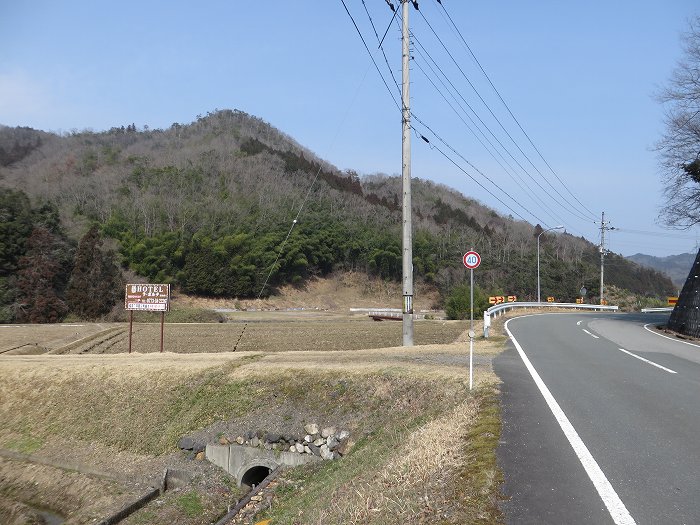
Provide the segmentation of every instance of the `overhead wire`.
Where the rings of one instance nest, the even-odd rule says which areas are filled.
[[[431,76],[426,73],[419,61],[415,61],[415,64],[455,114],[480,143],[484,148],[518,186],[521,189],[537,204],[549,212],[548,215],[552,216],[556,222],[563,222],[560,218],[551,213],[544,201],[535,194],[525,183],[501,152],[478,125],[471,116],[461,105],[454,93],[445,84],[442,77],[436,73],[430,60],[426,60],[426,65],[432,72],[472,124],[474,129],[466,122],[460,113],[447,98],[440,88],[436,85]],[[422,45],[416,48],[418,56],[423,56],[421,49]],[[475,130],[476,129],[481,134],[483,140]],[[489,145],[488,147],[484,142],[485,140]],[[464,101],[467,106],[469,106],[468,102]],[[476,114],[470,106],[471,111]],[[504,162],[508,167],[504,166]]]
[[[446,88],[451,94],[453,90],[468,108],[480,123],[483,128],[490,134],[500,147],[535,185],[549,198],[551,202],[557,205],[566,212],[580,220],[587,222],[591,219],[580,214],[576,207],[570,204],[567,206],[562,201],[563,197],[554,189],[561,199],[557,198],[548,191],[523,165],[503,143],[468,101],[443,70],[423,45],[418,37],[411,30],[411,36],[417,45],[416,49],[420,55],[425,55],[428,59],[428,65],[432,62],[431,70],[434,72],[436,67],[440,74],[434,73],[443,84],[440,75],[445,79],[452,89]],[[474,125],[484,136],[505,162],[509,164],[502,155],[501,153],[486,136],[481,128],[462,107],[462,111],[467,115]],[[480,98],[481,97],[462,70],[462,73]],[[552,187],[550,182],[546,178],[542,177],[546,184]],[[490,109],[482,97],[482,102]],[[557,222],[565,222],[559,218]],[[540,204],[547,207],[544,203]]]
[[[441,38],[425,16],[422,11],[419,11],[420,15],[435,37],[474,92],[492,117],[520,153],[527,161],[530,166],[539,174],[542,179],[563,201],[571,207],[570,212],[575,215],[584,220],[590,220],[591,217],[584,217],[579,214],[574,212],[577,208],[568,198],[561,194],[554,184],[540,171],[520,146],[493,111],[489,105],[471,81]]]
[[[518,206],[524,210],[529,215],[541,223],[547,225],[546,221],[544,221],[528,209],[514,197],[487,176],[473,164],[446,142],[412,112],[411,115],[425,127],[446,147],[460,158],[478,173],[504,194]],[[419,135],[419,137],[438,151],[458,168],[503,205],[512,213],[526,222],[529,222],[524,217],[477,180],[462,167],[447,155],[444,151],[433,144],[421,134],[412,125],[412,129]],[[375,35],[381,46],[381,41],[375,29]],[[369,48],[363,38],[366,50],[369,52]],[[357,24],[355,24],[356,29],[359,31]],[[350,14],[348,10],[346,5],[346,12]],[[371,22],[371,16],[367,13],[370,20]],[[391,69],[387,61],[387,67]],[[392,10],[395,14],[397,11]],[[383,47],[382,52],[384,53]]]
[[[412,114],[415,120],[431,132],[431,134],[446,147],[461,159],[489,182],[503,193],[510,199],[521,207],[527,213],[533,217],[542,224],[548,226],[545,222],[536,215],[521,204],[512,196],[476,167],[452,147],[448,144],[427,125],[418,117]],[[460,166],[443,151],[432,143],[416,129],[412,125],[412,129],[417,133],[420,138],[440,153],[478,185],[495,198],[509,210],[524,221],[528,222],[525,218],[514,210],[490,190],[464,169]]]
[[[442,7],[442,11],[446,16],[462,42],[492,88],[506,109],[508,113],[541,159],[551,172],[567,191],[576,201],[580,205],[593,216],[595,215],[571,190],[563,181],[545,158],[539,149],[532,140],[512,111],[474,53],[461,32],[444,5],[441,0],[437,0],[438,4]]]
[[[460,153],[450,145],[422,120],[412,112],[412,116],[436,138],[451,153],[447,153],[444,149],[433,143],[417,130],[415,126],[412,126],[413,131],[432,148],[436,149],[439,153],[507,209],[515,216],[528,223],[524,216],[478,180],[462,166],[450,154],[454,155],[485,179],[494,187],[528,215],[534,218],[541,224],[548,225],[548,223],[540,218],[494,181],[477,168]],[[379,74],[385,87],[394,101],[395,105],[400,109],[400,105],[396,101],[387,81],[372,53],[363,34],[344,0],[341,0],[347,14],[350,18],[375,68]],[[381,44],[375,27],[374,33]],[[389,69],[391,70],[387,60],[385,60]],[[502,146],[506,151],[508,149]]]
[[[389,62],[382,44],[383,40],[379,38],[377,31],[372,18],[366,5],[365,0],[362,0],[362,3],[375,35],[379,44],[379,48],[382,52],[385,62],[393,80],[399,94],[401,93],[401,89],[392,69]],[[389,5],[393,8],[393,4],[389,3]]]

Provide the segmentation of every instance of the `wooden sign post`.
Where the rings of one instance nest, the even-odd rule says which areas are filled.
[[[132,345],[133,311],[157,311],[161,312],[160,350],[162,354],[164,347],[164,318],[165,312],[169,311],[170,303],[170,284],[127,284],[125,294],[125,309],[130,312],[129,329],[129,347],[128,352],[131,353]]]

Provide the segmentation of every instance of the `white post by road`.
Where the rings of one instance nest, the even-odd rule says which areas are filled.
[[[473,383],[473,339],[474,335],[473,326],[473,302],[474,270],[470,268],[470,327],[469,334],[470,346],[469,369],[469,388],[471,392]]]
[[[474,277],[474,269],[478,267],[481,262],[481,258],[479,254],[473,250],[471,250],[463,255],[463,265],[470,270],[470,326],[468,335],[470,344],[469,367],[469,387],[471,392],[473,385],[473,340],[474,336],[473,325],[473,299]]]

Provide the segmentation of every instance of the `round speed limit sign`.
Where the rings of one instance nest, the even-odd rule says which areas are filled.
[[[463,257],[463,263],[465,267],[472,270],[477,268],[481,262],[481,257],[477,252],[473,251],[468,251],[470,252],[465,253]]]

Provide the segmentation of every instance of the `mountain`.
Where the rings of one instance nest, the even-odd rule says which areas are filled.
[[[681,289],[687,278],[696,256],[694,253],[687,253],[662,257],[657,257],[639,253],[628,257],[627,259],[648,268],[654,269],[666,275],[670,278],[677,289]]]
[[[401,177],[376,174],[361,176],[352,171],[341,171],[263,120],[236,110],[215,110],[189,124],[175,123],[167,129],[137,129],[133,123],[103,132],[85,131],[59,135],[22,128],[0,127],[0,191],[6,191],[7,201],[29,218],[43,206],[55,211],[62,231],[74,244],[95,223],[117,250],[122,267],[154,282],[170,282],[185,292],[204,296],[253,297],[274,293],[276,287],[286,284],[302,284],[311,277],[338,271],[359,271],[380,279],[401,280]],[[469,276],[462,265],[462,254],[471,246],[481,253],[482,263],[475,277],[479,287],[488,294],[536,298],[536,239],[542,227],[508,218],[446,186],[416,178],[412,180],[414,225],[414,277],[434,285],[445,298]],[[598,295],[598,248],[584,239],[565,233],[541,235],[542,294],[571,302],[584,284],[592,297]],[[605,282],[642,295],[663,296],[674,290],[669,278],[611,253]],[[26,220],[10,250],[15,262],[21,255],[28,226]],[[11,263],[5,273],[5,288],[12,285]],[[32,209],[28,208],[21,195],[29,196]],[[4,252],[0,238],[0,260]]]

